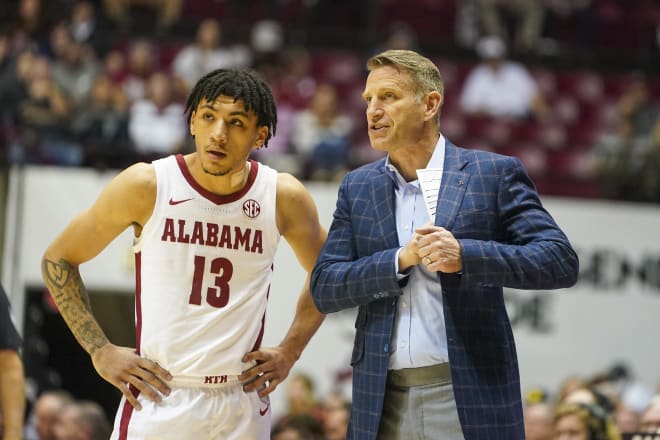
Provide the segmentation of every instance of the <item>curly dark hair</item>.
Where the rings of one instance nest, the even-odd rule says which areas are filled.
[[[186,118],[189,124],[193,113],[203,99],[212,103],[221,95],[234,98],[234,102],[242,99],[245,111],[253,111],[257,117],[257,126],[266,126],[270,129],[264,144],[265,148],[269,139],[275,134],[277,122],[276,104],[271,90],[267,83],[254,71],[245,69],[217,69],[208,73],[198,80],[188,96],[185,109]]]

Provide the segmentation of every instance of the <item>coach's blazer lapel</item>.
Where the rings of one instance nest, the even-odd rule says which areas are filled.
[[[442,179],[436,209],[435,225],[449,229],[451,229],[464,195],[470,175],[462,170],[466,166],[467,161],[459,155],[460,150],[450,142],[446,140],[444,167]]]
[[[370,191],[373,205],[375,208],[373,215],[382,235],[385,248],[399,247],[399,243],[395,219],[394,204],[394,183],[390,177],[385,173],[383,160],[383,166],[372,170],[376,174],[375,178],[371,180],[371,187]]]

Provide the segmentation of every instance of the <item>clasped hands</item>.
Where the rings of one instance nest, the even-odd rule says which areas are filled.
[[[462,271],[462,262],[460,245],[452,233],[444,228],[428,224],[415,230],[415,233],[399,254],[399,271],[401,272],[407,269],[411,266],[422,264],[430,271],[434,272],[438,271],[446,273],[456,273]]]

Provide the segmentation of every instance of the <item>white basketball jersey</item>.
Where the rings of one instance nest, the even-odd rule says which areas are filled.
[[[272,264],[280,236],[276,223],[276,199],[277,171],[252,160],[246,187],[239,192],[225,197],[210,193],[194,181],[181,154],[154,161],[157,185],[157,193],[154,211],[134,245],[136,264],[136,332],[138,353],[158,363],[173,374],[176,380],[200,385],[224,382],[227,376],[239,374],[247,367],[240,362],[244,354],[259,347],[263,335],[267,302],[272,273]]]

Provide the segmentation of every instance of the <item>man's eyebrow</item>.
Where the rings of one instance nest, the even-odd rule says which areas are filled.
[[[240,110],[236,110],[229,113],[230,116],[238,116],[249,117],[249,115],[247,112]],[[200,109],[209,109],[213,111],[217,111],[218,109],[214,106],[211,104],[202,104],[201,106],[200,104]]]
[[[244,111],[236,110],[237,111],[230,112],[229,115],[234,116],[240,116],[249,117],[249,115],[248,113]]]

